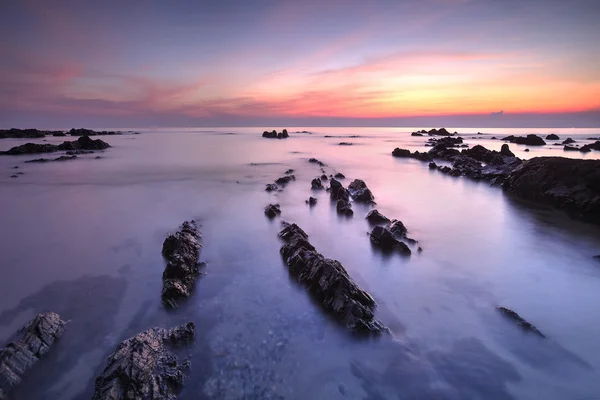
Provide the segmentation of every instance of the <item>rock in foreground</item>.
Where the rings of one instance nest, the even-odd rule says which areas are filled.
[[[372,193],[364,181],[359,179],[356,179],[348,185],[348,190],[353,199],[358,202],[372,203],[374,201],[374,197]]]
[[[520,198],[547,204],[555,207],[593,223],[600,224],[600,160],[585,160],[556,157],[537,157],[524,162],[511,173],[503,184],[503,189],[507,192]]]
[[[14,387],[20,383],[25,373],[43,356],[47,353],[54,342],[63,334],[64,330],[65,322],[61,320],[58,314],[51,312],[39,314],[20,330],[21,338],[10,343],[3,349],[0,350],[0,399],[4,399]]]
[[[180,363],[169,347],[185,344],[193,340],[195,333],[195,323],[189,322],[173,329],[153,328],[139,334],[120,343],[115,352],[110,356],[106,367],[100,376],[96,379],[93,400],[174,400],[185,379],[185,374],[189,367],[189,362]]]
[[[389,223],[390,221],[391,220],[382,214],[376,209],[373,209],[375,210],[371,210],[367,215],[366,218],[369,222],[374,224],[381,223]]]
[[[376,246],[383,250],[388,251],[397,251],[404,255],[411,255],[411,251],[409,247],[403,242],[397,239],[390,229],[380,226],[375,226],[370,234],[370,238],[372,243]]]
[[[269,204],[269,205],[265,207],[265,215],[270,218],[274,218],[278,215],[281,214],[280,205],[278,204]]]
[[[284,228],[278,235],[286,242],[282,247],[280,251],[291,272],[299,282],[303,283],[328,312],[332,313],[349,331],[354,333],[379,334],[389,330],[374,317],[375,301],[367,292],[359,288],[357,284],[352,280],[343,266],[338,261],[324,258],[312,245],[308,240],[308,235],[295,224],[286,224]]]
[[[185,221],[177,232],[168,236],[163,243],[162,254],[167,261],[167,265],[163,274],[163,283],[162,298],[163,304],[167,307],[177,307],[181,301],[189,296],[197,278],[200,275],[198,261],[199,256],[201,235],[194,221]]]

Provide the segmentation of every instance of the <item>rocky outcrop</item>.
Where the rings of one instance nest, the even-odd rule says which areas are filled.
[[[429,153],[416,151],[413,153],[409,152],[411,151],[406,149],[395,148],[392,153],[393,157],[404,158],[412,158],[417,159],[421,161],[432,161],[433,158]]]
[[[511,320],[515,322],[518,326],[524,330],[535,334],[543,338],[546,336],[540,332],[536,327],[524,319],[517,313],[514,311],[504,307],[497,307],[497,309],[502,315]]]
[[[391,220],[382,214],[376,209],[373,209],[375,210],[371,210],[367,215],[366,218],[369,222],[374,224],[385,223],[389,223],[390,221]]]
[[[521,137],[513,135],[502,138],[501,140],[506,141],[517,144],[533,146],[541,146],[546,144],[544,140],[540,137],[534,134],[530,134],[525,137]]]
[[[65,136],[64,132],[60,131],[52,131],[33,129],[22,129],[12,128],[10,129],[0,129],[0,139],[7,138],[42,138],[47,135],[60,136]]]
[[[287,175],[293,174],[296,171],[293,169],[289,169],[287,170],[286,170],[284,174]]]
[[[504,191],[517,197],[550,205],[563,210],[593,223],[600,224],[600,160],[591,160],[571,159],[559,157],[536,157],[524,162],[509,175],[503,186]]]
[[[510,149],[508,144],[503,144],[501,147],[500,154],[504,156],[512,157],[516,157],[515,156]]]
[[[76,129],[74,128],[69,131],[69,135],[72,136],[86,136],[107,135],[121,135],[122,133],[123,132],[117,131],[96,131],[89,129],[82,128]]]
[[[278,190],[278,186],[275,184],[267,184],[265,190],[266,191],[270,192],[272,191],[276,191]]]
[[[350,142],[341,142],[337,145],[344,146],[351,146],[354,144]]]
[[[455,135],[458,133],[456,132],[452,133],[448,132],[445,128],[435,129],[435,128],[428,131],[424,130],[418,131],[412,133],[422,134],[420,135],[427,134],[431,136],[450,136]]]
[[[571,138],[569,138],[565,139],[562,143],[564,145],[575,143],[576,141]]]
[[[560,137],[558,135],[554,134],[550,134],[546,136],[546,140],[560,140]]]
[[[350,202],[346,199],[341,198],[337,200],[336,205],[336,210],[338,214],[347,216],[351,216],[353,215],[353,211]]]
[[[320,178],[322,182],[323,181],[327,181],[328,179],[327,175],[326,174],[322,174]]]
[[[337,172],[334,176],[334,178],[339,180],[340,179],[345,179],[345,175],[342,175],[344,174],[338,172],[338,174]]]
[[[276,216],[281,214],[280,205],[278,204],[269,204],[269,205],[265,207],[265,215],[270,218],[275,218]]]
[[[57,161],[66,161],[73,160],[79,158],[75,155],[64,155],[53,159],[41,158],[25,161],[25,163],[41,163]]]
[[[343,185],[337,180],[333,178],[333,179],[330,180],[330,188],[329,186],[330,197],[334,200],[343,199],[348,201],[349,199],[349,194],[347,189],[343,187]]]
[[[586,148],[584,149],[583,147],[581,148],[573,146],[565,145],[563,148],[564,151],[575,151],[584,152],[588,152],[592,151],[588,148]]]
[[[120,343],[114,353],[109,356],[106,367],[95,382],[95,389],[93,400],[175,400],[179,391],[182,388],[190,362],[180,362],[177,357],[172,351],[172,347],[184,345],[192,341],[195,335],[195,325],[192,321],[172,329],[152,328]]]
[[[162,254],[166,260],[167,264],[162,276],[163,282],[162,299],[164,306],[173,308],[178,306],[181,301],[190,296],[192,290],[196,280],[200,274],[199,269],[198,259],[201,246],[201,235],[195,222],[193,221],[185,221],[177,232],[168,236],[163,243]]]
[[[330,313],[351,332],[362,334],[380,334],[389,330],[382,323],[375,319],[374,312],[376,304],[373,298],[353,281],[341,263],[335,260],[327,259],[316,251],[315,247],[309,242],[307,234],[295,224],[285,224],[283,230],[279,233],[279,237],[286,242],[281,248],[280,252],[291,273],[295,276],[297,280],[305,285],[326,311]]]
[[[596,141],[596,142],[582,146],[581,145],[580,151],[584,152],[588,152],[592,150],[596,151],[600,151],[600,141]]]
[[[348,187],[348,191],[352,197],[356,202],[372,203],[374,201],[374,197],[372,193],[364,181],[359,179],[355,179],[354,181],[350,183]]]
[[[388,251],[397,251],[404,255],[410,255],[411,251],[409,247],[404,243],[396,238],[394,234],[388,228],[380,226],[375,226],[370,234],[370,239],[373,244],[383,250]]]
[[[263,138],[276,139],[284,139],[289,137],[289,135],[286,129],[283,129],[283,131],[278,133],[276,130],[270,131],[272,132],[266,131],[264,131],[262,135]]]
[[[103,150],[109,148],[109,144],[99,139],[95,140],[92,139],[87,136],[83,136],[75,141],[66,141],[59,145],[55,145],[47,143],[41,144],[29,143],[11,148],[11,149],[5,152],[0,152],[0,155],[11,155],[34,154],[61,151],[88,150]]]
[[[309,161],[309,163],[314,163],[322,167],[326,166],[326,164],[319,160],[315,158],[311,158],[307,161]]]
[[[321,179],[317,178],[314,178],[311,182],[311,188],[315,190],[320,190],[324,189]]]
[[[468,145],[463,144],[463,139],[460,137],[455,137],[447,136],[449,137],[438,138],[440,139],[431,138],[427,140],[426,146],[434,146],[437,144],[441,144],[447,147],[468,147]]]
[[[411,153],[410,150],[405,149],[395,148],[392,153],[393,156],[396,157],[403,158],[407,158],[411,157]]]
[[[292,181],[295,181],[295,175],[285,175],[285,176],[278,178],[275,180],[275,184],[279,185],[280,186],[284,186],[288,183]]]
[[[424,136],[423,135],[423,133],[418,132],[415,132],[411,133],[411,136],[420,137]]]
[[[39,361],[50,349],[53,344],[64,332],[65,323],[58,314],[51,312],[39,314],[19,331],[19,337],[15,340],[7,344],[6,347],[0,350],[0,399],[7,398],[11,390],[21,382],[25,373]]]

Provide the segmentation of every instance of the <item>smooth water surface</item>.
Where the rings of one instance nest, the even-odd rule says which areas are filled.
[[[180,357],[191,359],[192,367],[180,399],[214,398],[219,399],[587,399],[600,398],[600,263],[591,257],[600,253],[600,228],[568,218],[560,212],[510,199],[498,188],[428,170],[426,162],[391,157],[394,147],[421,150],[427,137],[411,137],[407,128],[287,128],[291,132],[308,129],[314,134],[292,133],[288,140],[261,139],[262,128],[140,130],[143,134],[101,137],[114,147],[70,161],[41,164],[23,163],[38,156],[0,156],[0,339],[2,344],[39,311],[55,311],[70,322],[64,336],[14,393],[14,399],[91,399],[94,377],[103,370],[106,358],[120,341],[152,326],[168,327],[191,320],[198,324],[195,344],[181,350]],[[313,301],[304,288],[291,277],[279,254],[281,220],[299,223],[321,254],[340,261],[360,286],[371,293],[378,303],[377,315],[394,334],[375,340],[354,339]],[[324,161],[327,174],[345,173],[344,186],[356,178],[364,179],[376,197],[377,209],[389,217],[402,220],[424,251],[407,258],[382,254],[371,246],[365,216],[371,207],[353,203],[354,218],[338,217],[326,191],[311,191],[310,180],[322,174],[318,166],[307,162],[311,156]],[[186,219],[198,220],[204,237],[201,258],[207,264],[192,297],[178,310],[167,312],[160,301],[164,263],[160,253],[163,239]],[[503,142],[490,139],[510,134],[555,133],[587,144],[586,137],[600,136],[600,130],[487,130],[483,136],[460,128],[470,145],[479,144],[498,150]],[[527,158],[542,155],[600,158],[600,153],[563,152],[562,146],[543,146],[524,153],[525,146],[509,145],[518,157]],[[538,327],[548,338],[544,340],[522,331],[496,311],[496,305],[511,308]],[[292,167],[297,179],[280,192],[266,193],[263,188]],[[281,204],[282,216],[270,222],[262,212],[270,201]],[[31,140],[3,139],[0,151]],[[304,202],[312,194],[319,202],[311,209]],[[47,142],[59,142],[65,139],[50,137]]]

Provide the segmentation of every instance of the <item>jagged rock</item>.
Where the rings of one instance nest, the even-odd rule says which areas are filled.
[[[309,163],[315,163],[322,167],[326,166],[326,164],[319,160],[315,158],[310,158],[309,161]]]
[[[590,160],[572,159],[560,157],[536,157],[524,162],[511,173],[504,183],[503,188],[506,192],[521,198],[551,205],[593,223],[600,224],[600,160]]]
[[[436,163],[434,162],[430,162],[429,165],[429,169],[437,169],[438,167]]]
[[[42,158],[25,161],[25,163],[42,163],[56,161],[66,161],[73,160],[79,158],[75,155],[65,155],[52,159]]]
[[[511,152],[508,144],[503,144],[501,147],[500,154],[506,156],[512,157],[516,156]]]
[[[53,131],[33,129],[22,129],[12,128],[10,129],[0,129],[0,139],[7,138],[42,138],[47,135],[58,136],[65,136],[64,132],[60,131]]]
[[[20,337],[7,344],[5,348],[0,349],[0,399],[8,398],[10,391],[21,382],[25,373],[45,355],[53,344],[64,333],[65,322],[61,319],[59,315],[53,312],[48,312],[39,314],[23,327],[19,332]]]
[[[339,179],[345,179],[345,177],[341,172],[340,174],[339,172],[335,174],[334,177],[334,178]]]
[[[407,229],[403,223],[398,220],[394,220],[390,223],[389,228],[390,232],[393,234],[397,237],[402,237],[402,238],[406,237]]]
[[[411,251],[406,244],[396,238],[392,232],[387,228],[380,226],[375,226],[370,234],[370,239],[373,244],[382,249],[388,251],[397,251],[404,255],[410,255]]]
[[[367,214],[366,219],[370,222],[374,224],[381,223],[389,223],[390,219],[386,217],[382,214],[376,209],[372,210]]]
[[[185,221],[177,232],[168,236],[163,243],[162,254],[166,260],[167,264],[163,273],[163,288],[161,297],[164,305],[167,307],[177,307],[181,301],[190,296],[192,290],[196,280],[200,274],[199,269],[198,259],[201,246],[201,235],[194,221]]]
[[[575,143],[576,141],[571,138],[569,138],[565,139],[562,143],[563,145],[572,144],[570,143]]]
[[[264,131],[262,135],[263,138],[278,139],[284,139],[289,137],[289,135],[286,129],[282,129],[284,131],[277,133],[276,129],[270,132],[268,131]]]
[[[309,197],[309,199],[305,202],[311,206],[313,206],[317,204],[317,199],[314,197]]]
[[[273,218],[280,214],[281,214],[280,205],[278,204],[269,204],[269,205],[265,207],[265,216],[266,214],[269,218]]]
[[[295,176],[293,175],[286,175],[282,177],[276,179],[275,182],[277,185],[284,186],[291,181],[295,181]]]
[[[339,198],[336,203],[336,207],[337,213],[341,215],[351,216],[353,215],[353,211],[350,203],[347,199]]]
[[[273,191],[277,191],[278,190],[278,186],[275,184],[267,184],[265,190],[269,192]]]
[[[23,145],[14,147],[5,152],[0,152],[0,155],[13,155],[32,154],[62,151],[85,150],[103,150],[110,147],[109,144],[99,139],[95,140],[89,138],[89,136],[83,136],[75,141],[66,141],[59,145],[55,145],[47,143],[43,144],[27,143]]]
[[[536,327],[527,321],[522,318],[519,314],[514,311],[504,307],[497,307],[497,310],[503,314],[506,317],[512,320],[519,326],[524,330],[530,332],[534,333],[543,338],[546,336],[540,332]]]
[[[550,134],[546,136],[546,140],[560,140],[560,137],[558,135],[554,134]]]
[[[93,400],[175,400],[179,391],[182,388],[190,362],[181,363],[172,351],[171,347],[184,345],[192,341],[195,335],[195,325],[192,321],[172,329],[152,328],[120,343],[114,353],[109,356],[107,365],[95,382],[95,389]]]
[[[353,199],[358,202],[363,202],[370,203],[374,201],[374,196],[370,190],[367,186],[365,182],[359,179],[356,179],[348,185],[348,190]]]
[[[349,194],[346,188],[344,188],[342,184],[338,181],[335,179],[331,179],[330,182],[330,197],[335,200],[342,199],[349,201]]]
[[[350,332],[364,334],[380,334],[389,330],[375,318],[374,311],[376,304],[373,298],[353,281],[343,266],[336,260],[327,259],[317,252],[308,239],[308,235],[295,224],[286,224],[284,228],[278,235],[286,242],[282,247],[280,251],[291,272],[299,282],[303,283],[326,310],[336,317]]]
[[[439,130],[434,128],[428,131],[424,130],[419,131],[413,133],[422,134],[427,134],[431,136],[437,135],[438,136],[451,136],[456,134],[456,132],[452,133],[448,132],[445,128],[440,128]]]
[[[436,145],[437,144],[441,144],[447,147],[461,147],[459,146],[463,144],[463,139],[460,137],[454,137],[449,136],[437,139],[434,138],[428,139],[428,143],[432,146]]]
[[[541,146],[546,144],[544,140],[540,137],[534,134],[530,134],[525,137],[519,137],[512,135],[502,138],[503,141],[508,141],[512,143],[533,146]]]
[[[317,190],[325,189],[324,188],[321,179],[317,178],[314,178],[311,182],[311,188]]]

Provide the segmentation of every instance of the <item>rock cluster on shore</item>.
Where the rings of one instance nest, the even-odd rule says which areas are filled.
[[[284,139],[289,137],[289,135],[286,129],[283,129],[283,131],[278,133],[276,130],[270,131],[272,132],[266,131],[264,131],[262,135],[263,138],[276,139]]]
[[[177,232],[168,236],[164,241],[162,251],[163,257],[167,260],[167,264],[163,274],[163,281],[162,298],[163,304],[167,307],[177,307],[181,301],[189,296],[197,278],[200,274],[199,269],[198,259],[201,246],[200,242],[201,236],[195,221],[185,221]]]
[[[25,373],[39,361],[41,357],[47,354],[53,344],[64,332],[65,323],[58,314],[51,312],[39,314],[20,330],[20,337],[0,350],[0,399],[6,398],[11,390],[21,382]]]
[[[331,199],[336,201],[336,207],[337,213],[341,215],[352,216],[353,212],[349,199],[350,199],[348,190],[337,180],[333,177],[330,181],[330,185],[329,190]]]
[[[285,224],[283,229],[278,236],[286,242],[281,248],[280,252],[291,272],[299,282],[303,283],[321,304],[325,310],[329,312],[351,332],[356,333],[379,334],[389,330],[375,318],[374,311],[376,304],[373,298],[353,281],[341,263],[335,260],[327,259],[317,251],[308,239],[308,235],[299,227],[295,224]]]
[[[415,132],[412,133],[413,136],[421,136],[425,134],[432,136],[452,136],[457,134],[457,132],[451,133],[446,130],[446,128],[443,128],[437,129],[434,128],[428,131],[424,130],[423,130]]]
[[[30,143],[14,147],[4,152],[0,152],[0,155],[16,155],[31,154],[46,153],[60,151],[92,150],[103,150],[111,147],[109,144],[99,139],[94,140],[87,136],[83,136],[74,141],[66,141],[59,145],[55,145],[47,143],[42,144]]]
[[[145,331],[120,343],[114,353],[110,355],[105,369],[96,379],[93,400],[174,400],[182,386],[189,368],[189,362],[180,362],[171,349],[172,346],[180,346],[191,342],[195,335],[195,325],[192,321],[172,329],[154,328]]]

